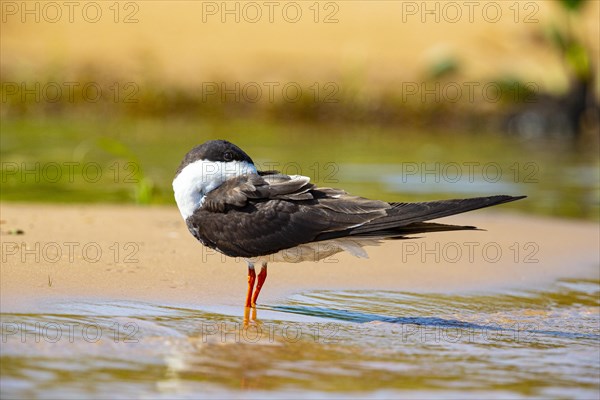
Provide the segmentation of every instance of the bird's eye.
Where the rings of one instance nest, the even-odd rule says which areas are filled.
[[[230,151],[226,151],[223,155],[224,160],[227,161],[232,161],[234,157],[232,152]]]

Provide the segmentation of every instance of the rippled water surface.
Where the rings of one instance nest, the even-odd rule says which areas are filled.
[[[1,398],[79,398],[83,396],[106,398],[136,397],[141,398],[253,397],[260,398],[304,397],[333,398],[393,397],[494,398],[516,397],[597,398],[600,394],[600,282],[593,280],[564,280],[543,291],[515,292],[481,296],[466,296],[363,291],[325,291],[297,294],[281,304],[267,305],[244,317],[244,309],[167,307],[155,304],[109,301],[52,304],[52,314],[2,314]]]

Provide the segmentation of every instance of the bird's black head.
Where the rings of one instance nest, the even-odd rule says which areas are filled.
[[[179,167],[176,174],[177,176],[187,165],[196,161],[201,160],[220,162],[245,161],[253,165],[254,164],[252,160],[246,153],[233,143],[225,140],[211,140],[195,147],[186,154]]]

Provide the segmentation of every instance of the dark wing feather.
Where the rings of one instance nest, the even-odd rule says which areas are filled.
[[[496,196],[483,197],[464,199],[456,199],[414,203],[391,203],[391,207],[386,216],[370,223],[352,230],[351,234],[356,235],[381,230],[398,228],[406,226],[414,223],[427,221],[496,205],[521,199],[527,196],[520,196],[516,197],[504,195],[498,195]]]
[[[327,232],[318,236],[317,240],[328,240],[348,236],[360,238],[399,238],[412,234],[442,231],[477,229],[471,226],[461,226],[429,223],[425,222],[431,220],[461,213],[521,199],[527,196],[515,196],[498,195],[494,196],[465,199],[457,199],[415,203],[391,203],[391,208],[387,211],[387,215],[364,224],[341,232]]]
[[[437,232],[463,230],[480,230],[474,226],[453,225],[425,222],[421,222],[419,223],[413,223],[405,226],[383,230],[377,230],[369,232],[365,232],[354,235],[355,237],[369,239],[402,239],[409,235]],[[329,238],[325,237],[329,234],[327,233],[319,236],[319,240],[326,240],[334,238],[335,234],[340,234],[336,232]],[[343,232],[348,236],[352,236],[352,232]]]
[[[206,195],[203,205],[187,220],[191,232],[204,244],[231,256],[250,257],[270,254],[305,243],[315,241],[317,236],[325,232],[345,231],[386,215],[386,210],[392,207],[388,203],[351,196],[342,191],[333,189],[316,189],[307,177],[278,175],[247,175],[231,179]]]
[[[400,238],[406,235],[418,233],[464,229],[475,229],[474,227],[437,224],[424,222],[434,219],[515,200],[523,197],[499,196],[417,203],[389,203],[352,196],[341,190],[326,188],[316,188],[307,177],[274,173],[261,175],[255,174],[232,178],[207,195],[202,206],[187,220],[190,230],[202,243],[232,257],[252,257],[270,254],[306,243],[350,236],[360,238]]]
[[[314,197],[309,191],[315,187],[310,182],[310,178],[302,176],[296,176],[292,177],[285,175],[277,174],[273,174],[262,176],[255,174],[249,174],[230,179],[214,190],[208,193],[204,201],[203,208],[209,211],[218,212],[223,212],[229,207],[235,207],[239,208],[245,206],[249,200],[271,199],[298,200],[310,200]]]

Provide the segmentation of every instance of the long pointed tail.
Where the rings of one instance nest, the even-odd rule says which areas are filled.
[[[379,218],[368,223],[352,229],[346,233],[350,236],[369,237],[399,237],[412,234],[444,231],[478,229],[472,226],[449,225],[425,222],[435,219],[501,204],[518,200],[527,196],[517,196],[497,195],[493,196],[464,199],[458,199],[413,203],[392,203],[387,216]]]

